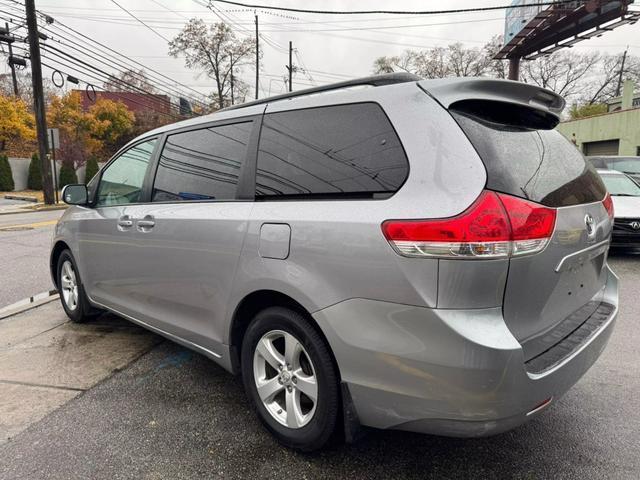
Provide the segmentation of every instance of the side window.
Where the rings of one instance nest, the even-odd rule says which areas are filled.
[[[106,167],[101,177],[98,187],[96,206],[112,206],[140,202],[144,180],[148,165],[154,149],[156,138],[136,145],[127,150]]]
[[[256,199],[299,198],[384,198],[398,190],[408,175],[408,162],[401,144],[388,119],[379,105],[373,103],[351,104],[268,114],[264,118],[258,153],[256,181]]]
[[[195,130],[168,136],[160,157],[154,184],[152,200],[157,202],[164,201],[214,200],[224,200],[235,199],[240,170],[246,155],[247,146],[252,128],[252,121]]]

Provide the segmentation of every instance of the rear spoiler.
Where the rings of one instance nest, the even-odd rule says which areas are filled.
[[[481,78],[456,77],[450,78],[418,81],[418,85],[442,105],[446,109],[459,102],[473,100],[501,102],[533,109],[545,114],[552,114],[559,122],[561,113],[565,106],[565,100],[559,95],[547,89],[524,83],[508,80]]]

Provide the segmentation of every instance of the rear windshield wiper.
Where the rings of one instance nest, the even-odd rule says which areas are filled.
[[[615,194],[615,193],[611,195],[613,196],[628,197],[639,197],[640,195],[629,194],[623,193]]]

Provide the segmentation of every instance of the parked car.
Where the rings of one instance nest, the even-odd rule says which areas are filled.
[[[612,247],[631,248],[640,248],[640,186],[629,176],[614,170],[598,170],[608,191],[612,198],[614,207],[614,224],[612,234]]]
[[[570,142],[554,130],[565,102],[557,94],[532,85],[486,78],[423,80],[411,75],[392,74],[361,79],[260,100],[156,129],[132,141],[113,157],[88,185],[67,185],[62,198],[71,205],[55,227],[50,269],[66,312],[73,321],[85,321],[98,309],[111,311],[211,358],[229,371],[241,374],[249,400],[266,428],[286,446],[307,451],[322,447],[338,428],[350,442],[362,426],[465,437],[489,435],[510,429],[532,418],[563,395],[596,361],[611,335],[618,308],[617,279],[606,263],[612,226],[612,202],[599,176]]]
[[[640,157],[636,156],[592,156],[587,158],[596,169],[606,169],[618,171],[626,174],[632,177],[635,181],[640,182]]]

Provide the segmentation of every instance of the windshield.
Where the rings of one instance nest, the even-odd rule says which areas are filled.
[[[622,172],[636,174],[640,173],[640,159],[636,158],[637,159],[618,159],[613,162],[609,167]]]
[[[603,174],[602,178],[607,189],[612,196],[640,196],[640,186],[624,175],[613,175]]]

